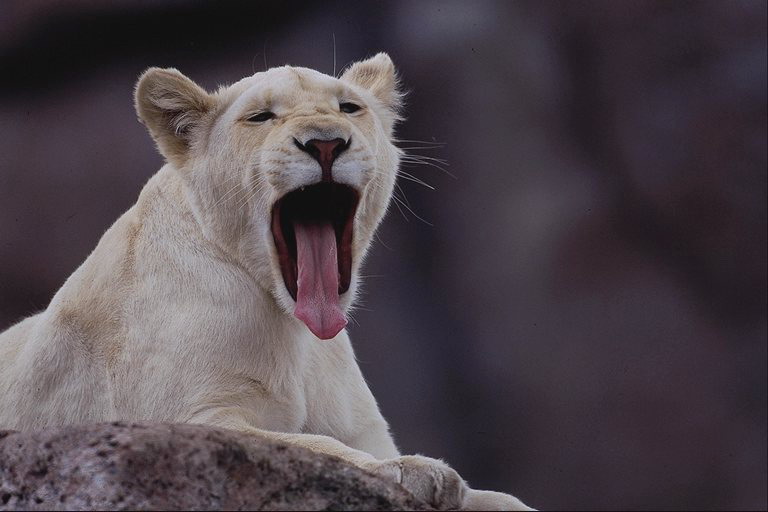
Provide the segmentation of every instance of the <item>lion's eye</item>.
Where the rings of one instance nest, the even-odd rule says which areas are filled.
[[[340,111],[349,114],[359,111],[362,108],[358,105],[350,102],[346,102],[339,105]]]
[[[269,111],[263,111],[249,117],[247,121],[260,123],[274,118],[275,114]]]

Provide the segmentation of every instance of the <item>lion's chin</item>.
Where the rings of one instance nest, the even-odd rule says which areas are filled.
[[[347,320],[340,302],[340,296],[348,291],[351,282],[354,217],[359,200],[359,193],[349,186],[333,183],[320,183],[295,190],[280,198],[274,205],[272,211],[271,228],[285,288],[296,302],[294,315],[304,323],[317,338],[332,339],[346,326]]]

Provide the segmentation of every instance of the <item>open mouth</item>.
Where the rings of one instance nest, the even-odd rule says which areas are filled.
[[[359,201],[359,194],[351,187],[335,183],[320,183],[303,187],[287,194],[276,202],[272,211],[271,228],[282,275],[286,288],[296,303],[295,315],[320,339],[332,339],[346,324],[346,318],[340,306],[340,295],[348,291],[351,280],[353,224],[355,212]]]

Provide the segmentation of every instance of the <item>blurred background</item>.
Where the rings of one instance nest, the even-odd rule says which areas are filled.
[[[361,366],[403,451],[446,458],[473,486],[506,491],[541,509],[766,509],[766,1],[379,2],[238,2],[26,0],[0,3],[0,330],[45,307],[55,291],[91,251],[106,228],[130,205],[162,161],[132,108],[132,90],[139,73],[148,66],[174,66],[209,89],[270,67],[290,63],[329,72],[381,50],[391,53],[408,91],[407,120],[397,132],[408,152],[448,161],[448,173],[427,165],[406,166],[404,170],[435,187],[434,191],[404,179],[398,194],[410,207],[391,208],[365,270],[367,291],[351,331]]]

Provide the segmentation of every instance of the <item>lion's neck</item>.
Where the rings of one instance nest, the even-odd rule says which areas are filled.
[[[260,345],[285,342],[285,337],[296,337],[298,321],[283,312],[268,289],[255,273],[265,271],[258,268],[259,258],[253,258],[247,266],[237,253],[206,232],[205,218],[192,196],[187,193],[182,179],[172,167],[164,166],[144,187],[136,204],[130,209],[106,232],[93,252],[54,297],[52,304],[71,304],[75,301],[99,306],[105,318],[123,318],[129,323],[141,320],[125,317],[127,304],[142,304],[149,308],[167,308],[169,304],[177,306],[171,313],[181,315],[194,315],[195,308],[204,303],[207,319],[231,330],[237,337],[249,338],[249,343]],[[149,311],[135,311],[140,317]],[[261,266],[269,265],[265,258]]]

